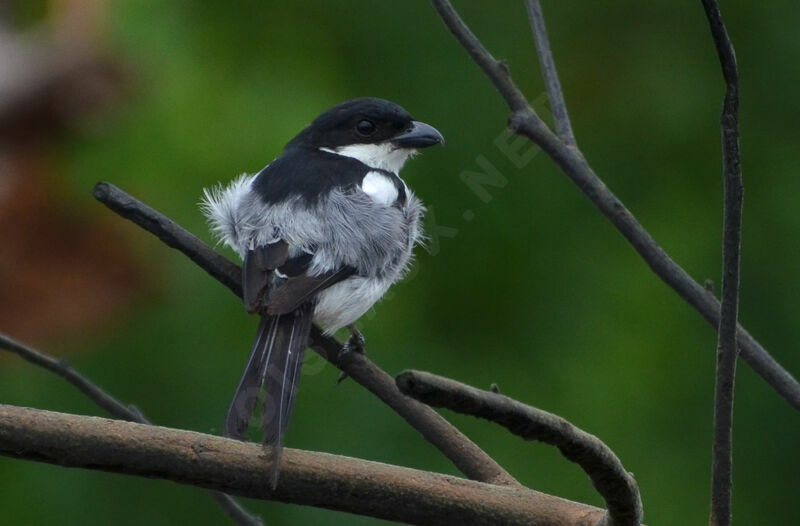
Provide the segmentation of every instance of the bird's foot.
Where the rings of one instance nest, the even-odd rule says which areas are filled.
[[[353,324],[347,327],[350,331],[351,335],[343,346],[339,354],[339,359],[340,361],[349,354],[354,352],[364,355],[366,354],[365,345],[366,341],[362,333]],[[337,380],[337,385],[349,377],[346,372],[342,371]]]

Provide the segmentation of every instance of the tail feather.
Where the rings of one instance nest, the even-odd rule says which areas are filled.
[[[252,348],[249,359],[228,410],[223,432],[224,436],[239,439],[243,439],[256,404],[263,382],[262,372],[265,366],[265,356],[271,349],[274,342],[278,326],[279,316],[274,317],[262,316]]]
[[[273,452],[270,473],[273,487],[277,485],[283,437],[288,426],[299,380],[300,371],[311,328],[313,306],[310,302],[287,314],[274,316],[262,315],[256,338],[251,351],[250,357],[229,409],[224,428],[225,436],[242,439],[246,431],[261,389],[265,391],[262,419],[264,444],[271,447]]]
[[[299,375],[312,324],[312,303],[306,303],[293,312],[286,315],[282,315],[275,348],[283,351],[278,353],[274,352],[267,357],[264,373],[266,377],[264,385],[266,393],[262,417],[263,437],[264,443],[272,448],[273,454],[271,469],[271,476],[273,487],[277,484],[284,435],[288,426],[299,382]]]

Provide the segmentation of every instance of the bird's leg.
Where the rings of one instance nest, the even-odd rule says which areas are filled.
[[[366,354],[365,345],[365,338],[354,323],[347,326],[347,327],[351,334],[351,336],[343,346],[342,353],[355,352],[362,354]]]
[[[366,354],[365,343],[365,339],[363,335],[354,324],[347,325],[347,327],[351,334],[351,335],[343,346],[339,354],[339,361],[348,354],[352,352],[356,352],[360,354]],[[346,372],[342,371],[337,380],[337,385],[348,377]]]

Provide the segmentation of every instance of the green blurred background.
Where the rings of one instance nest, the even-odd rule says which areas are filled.
[[[109,229],[102,242],[128,255],[134,290],[103,318],[57,333],[44,329],[25,339],[68,360],[120,399],[137,405],[154,423],[217,434],[257,325],[235,297],[186,259],[98,205],[90,196],[93,183],[107,179],[212,242],[197,206],[203,188],[264,167],[296,132],[328,107],[359,95],[393,99],[446,135],[447,147],[429,150],[406,167],[403,176],[429,206],[428,229],[437,232],[429,253],[419,249],[415,272],[361,322],[370,357],[392,375],[409,368],[433,371],[485,389],[494,381],[505,394],[560,415],[603,439],[638,478],[648,524],[702,524],[708,514],[715,335],[706,322],[654,276],[624,240],[542,153],[519,170],[493,143],[504,129],[507,112],[502,101],[425,1],[198,2],[110,1],[102,45],[127,66],[132,81],[122,103],[51,138],[50,163],[58,174],[48,185],[70,217]],[[577,139],[596,171],[662,245],[695,279],[719,282],[722,187],[718,119],[724,87],[700,1],[542,2]],[[798,269],[800,108],[796,97],[800,76],[800,4],[786,0],[757,4],[725,1],[722,6],[740,63],[742,148],[746,192],[742,265],[741,321],[789,371],[800,374]],[[0,506],[3,524],[226,524],[227,519],[204,491],[175,484],[0,458]],[[454,467],[400,418],[351,380],[336,387],[337,370],[310,354],[286,445],[453,474]],[[795,521],[800,474],[800,417],[741,361],[737,376],[734,445],[734,520],[736,524],[787,524]],[[585,475],[549,447],[523,442],[485,422],[445,415],[527,486],[567,498],[602,506]],[[517,83],[533,101],[544,92],[522,2],[464,1],[455,5],[496,58],[506,58]],[[0,399],[4,403],[83,414],[103,414],[64,382],[15,358],[0,357]],[[378,524],[382,521],[299,506],[245,500],[269,524]],[[487,158],[509,181],[484,203],[458,176],[466,170],[478,171],[477,157]],[[18,2],[19,22],[33,26],[45,13],[44,4]],[[72,266],[58,265],[51,273],[68,282]],[[83,257],[98,259],[89,246]]]

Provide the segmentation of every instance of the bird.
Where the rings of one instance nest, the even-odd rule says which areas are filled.
[[[247,363],[230,404],[222,435],[243,441],[261,392],[265,393],[261,411],[262,443],[272,450],[270,480],[274,489],[278,483],[281,453],[298,386],[300,370],[313,322],[321,325],[326,335],[348,326],[351,335],[341,352],[363,351],[364,339],[354,325],[408,270],[415,247],[424,240],[421,221],[426,208],[399,175],[402,166],[421,149],[444,143],[443,135],[431,125],[415,120],[404,108],[386,99],[362,98],[346,101],[322,113],[287,143],[281,154],[256,174],[243,174],[228,184],[205,189],[200,203],[214,237],[237,253],[242,260],[243,303],[248,313],[260,315],[260,321]]]

